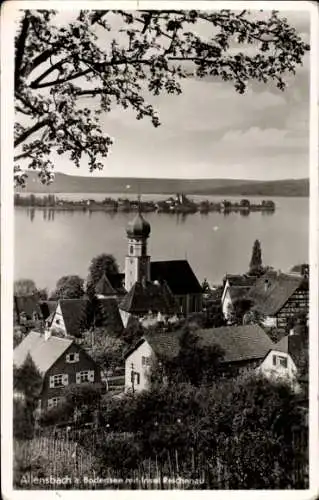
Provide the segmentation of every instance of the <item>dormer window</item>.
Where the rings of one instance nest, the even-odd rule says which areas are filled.
[[[69,363],[74,363],[79,362],[79,353],[70,353],[66,355],[66,362]]]

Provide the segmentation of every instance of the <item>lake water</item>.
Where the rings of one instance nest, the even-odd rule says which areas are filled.
[[[179,259],[187,258],[200,281],[206,277],[211,284],[220,283],[225,273],[242,273],[248,269],[254,239],[259,239],[262,247],[263,263],[285,271],[290,269],[294,264],[308,262],[308,242],[309,198],[273,198],[276,204],[276,211],[272,214],[255,212],[245,216],[235,213],[227,215],[216,213],[182,215],[149,213],[145,215],[151,226],[151,233],[148,246],[152,260]],[[124,261],[127,249],[126,226],[135,214],[120,213],[114,214],[103,212],[62,212],[39,209],[31,210],[16,206],[15,211],[15,279],[26,278],[33,279],[38,287],[45,287],[52,291],[59,277],[69,274],[77,274],[85,278],[92,258],[103,252],[113,254],[117,259],[120,269],[124,270]],[[71,199],[85,198],[99,199],[97,195],[82,195],[68,195]],[[159,199],[159,196],[145,195],[143,199]],[[221,200],[223,196],[206,198]],[[60,198],[66,199],[67,195],[59,194]]]

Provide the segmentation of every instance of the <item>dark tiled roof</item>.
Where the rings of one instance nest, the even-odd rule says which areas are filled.
[[[288,300],[300,286],[303,282],[302,276],[284,274],[284,273],[269,272],[257,280],[255,284],[246,295],[246,298],[253,302],[253,309],[265,315],[275,315],[285,304]]]
[[[115,298],[104,298],[102,299],[97,299],[95,307],[95,325],[98,327],[103,327],[111,329],[115,333],[120,333],[123,329],[123,325],[119,310],[119,306]]]
[[[44,335],[38,332],[31,331],[14,350],[13,361],[14,365],[18,368],[22,366],[29,352],[33,361],[41,374],[45,374],[48,370],[69,347],[73,343],[73,339],[60,338],[52,336],[45,340]]]
[[[19,315],[23,312],[27,314],[28,319],[32,319],[32,315],[36,312],[37,314],[41,316],[42,314],[41,309],[39,303],[39,298],[37,294],[30,294],[32,295],[16,296],[14,298],[14,304],[17,315]]]
[[[202,345],[219,345],[224,353],[223,362],[234,362],[262,358],[273,348],[273,343],[263,329],[258,325],[243,325],[241,326],[229,326],[204,330],[198,332]]]
[[[88,319],[89,299],[61,299],[59,302],[62,312],[63,318],[68,335],[75,336],[79,335],[83,331],[88,328]]]
[[[111,284],[105,273],[103,275],[95,287],[95,291],[97,295],[103,295],[105,296],[117,294],[115,290]]]
[[[253,276],[243,275],[235,275],[227,274],[225,277],[225,282],[226,280],[228,281],[230,286],[244,286],[249,287],[253,285],[256,281],[257,278]]]
[[[230,286],[228,290],[229,290],[229,292],[232,302],[236,301],[236,300],[245,298],[246,295],[250,289],[250,286]]]
[[[195,333],[199,336],[199,341],[202,346],[208,346],[219,345],[223,352],[223,362],[227,363],[257,359],[263,359],[266,355],[273,347],[274,345],[262,328],[257,325],[245,325],[241,326],[232,326],[209,329],[200,330]],[[180,333],[163,333],[159,335],[147,335],[143,337],[152,347],[156,355],[166,358],[170,358],[178,355],[179,349],[179,339]],[[125,355],[128,356],[133,349]],[[141,340],[136,346],[140,345]]]
[[[66,329],[68,335],[77,336],[86,329],[93,325],[93,319],[95,322],[95,327],[106,327],[117,333],[123,331],[123,326],[116,299],[112,298],[96,298],[91,301],[85,298],[83,299],[62,299],[59,301]]]
[[[120,304],[120,309],[137,315],[146,314],[150,311],[154,313],[159,312],[166,314],[174,314],[177,310],[177,306],[171,292],[166,283],[156,284],[149,282],[142,283],[137,281],[126,295]]]
[[[170,261],[163,261],[151,262],[151,280],[153,281],[166,282],[172,293],[176,295],[199,294],[203,292],[200,284],[187,260],[172,260]]]
[[[179,352],[179,333],[172,334],[174,333],[167,334],[163,333],[164,334],[152,335],[144,335],[145,340],[149,343],[153,350],[156,355],[160,358],[173,358],[177,356]]]

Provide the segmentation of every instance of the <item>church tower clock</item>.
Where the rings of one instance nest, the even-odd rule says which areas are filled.
[[[139,203],[138,212],[134,219],[127,225],[128,250],[125,262],[125,288],[128,292],[136,282],[150,281],[150,257],[147,253],[147,240],[150,234],[151,228],[149,223],[142,216]]]

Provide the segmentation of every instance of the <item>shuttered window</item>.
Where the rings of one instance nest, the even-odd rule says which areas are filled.
[[[86,370],[88,371],[84,371],[78,372],[76,374],[76,383],[93,382],[94,382],[95,375],[94,370]]]
[[[49,386],[50,388],[61,387],[68,385],[68,374],[59,374],[51,376],[50,377],[49,382]]]

